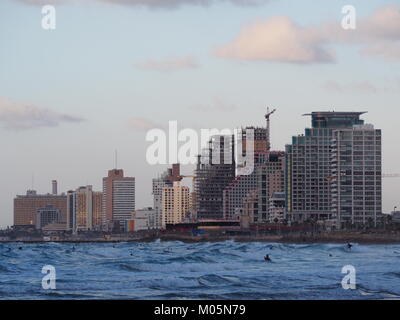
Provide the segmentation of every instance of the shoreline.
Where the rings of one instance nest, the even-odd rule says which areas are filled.
[[[249,242],[267,242],[291,244],[335,244],[356,243],[364,245],[379,245],[400,244],[400,234],[371,234],[349,233],[328,233],[330,234],[306,235],[264,235],[254,236],[232,235],[209,235],[197,236],[178,234],[167,234],[156,236],[146,236],[139,238],[125,238],[103,239],[55,239],[51,240],[35,239],[27,240],[23,239],[17,240],[0,240],[0,244],[3,243],[47,243],[51,242],[60,243],[108,243],[131,242],[136,242],[143,243],[159,241],[164,242],[180,241],[186,243],[209,242],[218,242],[233,241],[242,243]]]

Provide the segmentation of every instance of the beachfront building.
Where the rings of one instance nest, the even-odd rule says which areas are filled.
[[[68,198],[67,203],[67,229],[75,232],[80,230],[84,231],[95,230],[100,230],[102,223],[102,192],[94,192],[92,186],[89,185],[80,187],[74,191],[70,191],[66,194]]]
[[[198,162],[195,172],[196,178],[195,182],[196,208],[197,219],[202,220],[220,220],[224,218],[223,205],[223,194],[224,190],[235,178],[235,170],[234,135],[215,135],[208,141],[208,146],[198,158]]]
[[[50,205],[59,210],[61,215],[60,221],[65,223],[66,219],[67,207],[67,196],[64,194],[39,194],[34,190],[28,190],[25,195],[17,195],[14,199],[14,226],[36,226],[37,211]]]
[[[382,141],[381,129],[374,129],[373,125],[369,124],[367,125],[356,125],[349,129],[342,129],[333,131],[333,140],[331,154],[331,173],[330,184],[332,196],[332,218],[337,221],[337,226],[341,228],[348,228],[353,226],[376,227],[380,221],[382,216]]]
[[[124,177],[124,173],[122,169],[114,169],[108,171],[108,176],[103,178],[103,188],[102,211],[102,222],[105,229],[118,229],[119,227],[123,228],[123,221],[131,218],[132,213],[135,209],[135,177]]]
[[[360,117],[364,112],[314,112],[306,115],[311,117],[312,128],[306,128],[304,134],[292,137],[292,144],[286,146],[286,166],[285,185],[287,212],[288,216],[291,221],[304,221],[309,219],[318,220],[330,219],[332,216],[331,204],[332,205],[331,183],[329,178],[331,175],[331,155],[332,141],[335,130],[352,129],[354,125],[362,125],[364,122]]]
[[[168,224],[177,224],[183,222],[189,213],[190,211],[190,194],[189,187],[185,186],[181,186],[179,181],[174,182],[172,187],[164,187],[162,191],[162,223],[164,227]]]
[[[40,230],[50,224],[55,223],[60,223],[61,221],[61,212],[60,210],[55,208],[51,205],[47,205],[45,208],[41,208],[37,210],[36,225],[36,229]],[[64,226],[64,231],[65,229],[65,224]]]
[[[155,210],[153,222],[152,223],[155,229],[165,229],[165,222],[163,219],[163,215],[162,213],[163,207],[162,196],[164,187],[172,187],[174,182],[181,181],[182,177],[180,175],[180,164],[173,164],[171,168],[169,168],[160,176],[152,180],[152,189],[154,210]]]

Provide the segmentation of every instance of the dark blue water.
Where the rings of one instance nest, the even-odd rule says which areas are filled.
[[[228,241],[216,243],[198,243],[166,242],[140,243],[80,243],[76,244],[64,243],[52,243],[30,244],[8,243],[0,244],[0,299],[396,299],[400,298],[400,245],[356,245],[349,251],[341,244],[294,245],[259,243],[240,243]],[[56,269],[56,290],[42,290],[42,269],[43,265],[53,265]],[[344,276],[341,272],[343,265],[353,265],[356,269],[356,290],[343,290],[341,283]],[[270,254],[273,262],[267,263],[262,259],[266,253]]]

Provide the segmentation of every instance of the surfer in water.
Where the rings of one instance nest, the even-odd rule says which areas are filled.
[[[273,260],[270,259],[269,254],[267,254],[264,256],[264,260],[267,262],[271,262]]]
[[[351,243],[347,243],[347,247],[350,251],[353,245]]]

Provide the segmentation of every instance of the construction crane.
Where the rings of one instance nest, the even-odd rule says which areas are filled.
[[[270,138],[270,117],[276,110],[277,109],[273,109],[271,112],[268,106],[267,108],[267,113],[265,115],[266,122],[267,140],[267,151],[269,151],[271,147]]]

